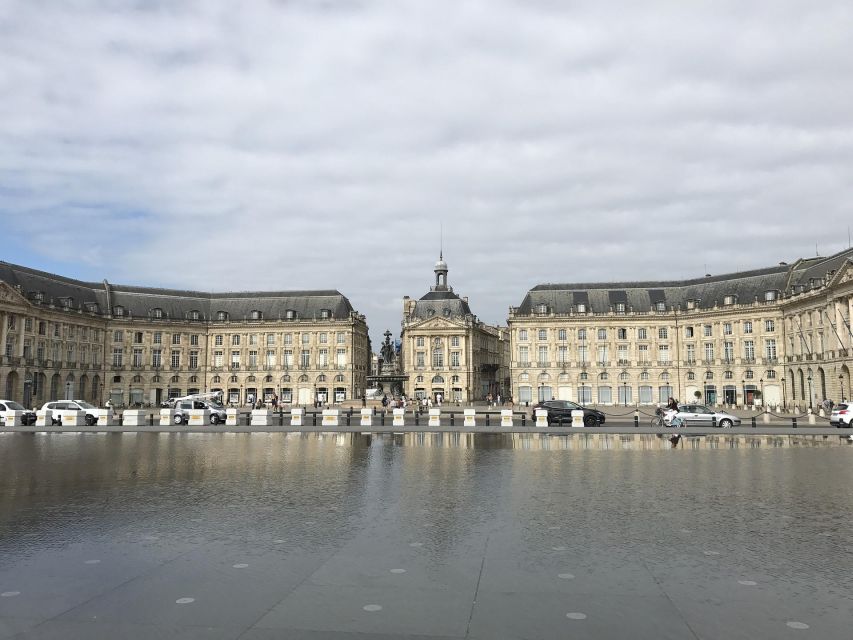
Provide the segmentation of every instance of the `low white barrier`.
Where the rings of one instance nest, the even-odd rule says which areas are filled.
[[[405,409],[396,408],[392,410],[393,414],[392,422],[392,426],[404,426],[405,424],[404,420],[405,414]]]
[[[273,414],[271,410],[267,409],[256,409],[251,411],[251,426],[272,426],[273,422]]]
[[[40,409],[36,411],[37,420],[36,418],[36,426],[43,427],[47,427],[52,426],[53,415],[53,411],[49,409]]]
[[[123,411],[122,418],[123,426],[145,426],[147,423],[147,411],[140,409],[129,409]],[[99,415],[99,425],[101,424]]]
[[[322,426],[339,426],[339,410],[335,409],[324,409],[322,412]]]
[[[210,426],[210,411],[207,409],[188,409],[188,426]]]
[[[175,413],[172,409],[164,408],[160,410],[159,425],[162,426],[169,426],[173,424],[173,417]]]
[[[22,417],[24,414],[24,412],[19,410],[8,410],[2,413],[4,420],[4,424],[6,428],[11,428],[23,426],[22,421]]]
[[[500,423],[502,427],[513,427],[513,413],[511,409],[502,409],[500,413],[501,413],[501,423]]]
[[[86,412],[78,410],[62,410],[58,412],[62,423],[62,427],[78,427],[86,425]]]
[[[362,408],[360,411],[360,426],[372,426],[372,420],[373,410],[369,408]]]
[[[226,409],[226,426],[238,426],[238,409],[232,407]]]
[[[571,426],[576,428],[577,427],[583,427],[584,423],[583,418],[584,418],[584,414],[582,410],[572,410],[571,414],[572,418]]]
[[[476,409],[464,409],[463,412],[464,417],[463,420],[463,427],[476,427]]]
[[[93,412],[97,417],[97,426],[115,426],[118,422],[116,414],[110,409],[99,409]]]
[[[429,411],[428,426],[433,427],[439,427],[440,425],[441,410],[437,408],[430,408]]]
[[[535,420],[535,427],[548,427],[548,421],[547,419],[548,413],[546,409],[536,409],[535,412],[536,419]]]
[[[291,408],[291,426],[303,426],[304,409],[300,408]]]

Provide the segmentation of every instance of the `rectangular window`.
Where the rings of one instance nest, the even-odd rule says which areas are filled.
[[[444,365],[444,359],[443,361],[444,352],[440,349],[434,349],[433,351],[432,364],[433,368],[442,368]]]
[[[547,330],[545,329],[539,329],[538,332],[538,339],[539,341],[543,341],[547,340]]]
[[[565,341],[567,338],[567,334],[566,329],[559,329],[558,332],[558,339],[561,341]]]
[[[658,331],[658,335],[659,339],[668,339],[668,328],[666,327],[660,327]]]
[[[753,325],[751,321],[744,321],[743,326],[743,333],[746,334],[751,334],[753,331]]]
[[[58,338],[61,337],[61,329],[60,324],[56,323],[53,327],[54,328],[53,335],[53,336]],[[14,327],[9,327],[12,328]]]
[[[326,344],[327,342],[327,333],[323,332],[322,331],[319,335],[319,343],[322,344]]]
[[[597,347],[597,362],[603,365],[609,361],[608,356],[608,347],[605,345],[601,345]]]
[[[548,356],[548,346],[538,346],[538,361],[541,366],[548,366],[549,359]]]
[[[624,344],[619,344],[621,345],[617,345],[617,357],[619,364],[623,364],[627,363],[628,359],[628,346]]]
[[[190,352],[189,359],[189,365],[190,369],[197,369],[199,365],[199,353],[196,349]]]
[[[644,340],[648,339],[647,334],[647,329],[645,328],[638,328],[637,333],[638,331],[638,340]]]
[[[775,330],[775,321],[771,319],[769,320],[765,320],[765,332],[774,332]]]
[[[578,329],[578,339],[579,341],[583,341],[587,339],[587,333],[586,329],[581,328],[583,329]]]
[[[89,351],[88,347],[84,346],[81,349],[80,354],[80,358],[81,364],[87,364],[88,362],[88,357]]]
[[[419,336],[417,337],[416,338],[416,346],[421,347],[425,346],[424,345],[424,338],[423,336]]]
[[[123,342],[123,331],[122,331],[117,330],[113,332],[113,342]]]
[[[134,332],[133,337],[133,343],[136,344],[142,344],[143,342],[143,332],[139,331],[140,332]]]
[[[324,348],[319,349],[318,359],[318,363],[320,367],[324,367],[328,366],[328,349]]]
[[[25,326],[25,331],[30,332],[33,330],[33,319],[29,317],[27,317],[24,324]]]
[[[292,340],[292,334],[288,333],[283,336],[285,345],[291,345],[293,341]]]
[[[425,367],[425,352],[419,351],[420,352],[416,352],[416,366],[419,367]]]
[[[338,348],[336,351],[336,365],[341,368],[345,367],[347,363],[346,350],[345,348]]]
[[[230,366],[233,368],[239,368],[240,364],[240,350],[232,350],[231,355]]]
[[[170,366],[173,368],[180,368],[180,350],[172,350],[170,356]]]
[[[346,333],[342,332],[338,332],[336,336],[336,343],[339,344],[345,344]]]
[[[649,345],[638,345],[638,358],[640,364],[649,364]]]
[[[451,366],[458,367],[460,366],[460,351],[452,351],[450,354],[451,359],[450,362]]]
[[[253,367],[258,367],[258,350],[250,350],[248,353],[248,366]]]
[[[224,366],[224,356],[223,351],[219,350],[214,352],[214,367],[220,367]]]
[[[686,345],[687,361],[688,364],[695,364],[696,360],[695,345],[691,344]]]
[[[234,334],[236,335],[232,335],[232,339],[231,342],[232,346],[240,346],[241,342],[241,336],[238,334]]]
[[[775,360],[777,356],[776,345],[776,339],[765,339],[765,355],[767,359]]]
[[[132,366],[137,367],[143,367],[143,348],[134,348],[132,354]]]
[[[162,349],[153,349],[152,352],[152,367],[162,367]]]
[[[588,348],[585,344],[578,347],[578,361],[581,363],[588,363]]]
[[[301,336],[301,342],[303,345],[311,343],[310,342],[310,334],[308,333],[302,333]]]
[[[670,356],[669,345],[659,345],[658,349],[659,351],[659,356],[658,361],[661,363],[670,363]]]
[[[459,336],[452,336],[451,339],[451,346],[454,347],[459,347],[460,343],[460,340]]]
[[[734,356],[734,349],[733,342],[728,341],[724,343],[724,357],[727,363],[733,362]]]
[[[276,342],[276,335],[271,333],[266,335],[266,342],[267,346],[274,346]]]
[[[519,331],[519,341],[527,341],[528,339],[528,333],[526,329],[522,329],[520,330]]]
[[[287,367],[293,367],[293,353],[292,349],[285,349],[283,355],[283,365]]]
[[[617,339],[622,340],[626,340],[627,338],[627,329],[625,328],[621,328],[617,329]]]
[[[181,343],[181,334],[179,333],[175,333],[173,334],[172,335],[172,345],[180,345]]]
[[[160,332],[154,332],[153,336],[153,340],[154,344],[161,344],[162,342],[162,333]]]
[[[566,363],[568,360],[567,355],[567,347],[563,345],[558,347],[558,352],[557,354],[558,358],[558,362],[562,364]]]
[[[723,334],[726,335],[732,335],[732,323],[730,322],[725,322],[723,325]]]
[[[522,366],[526,366],[529,362],[529,348],[526,346],[519,346],[519,362]]]
[[[744,344],[744,357],[749,361],[755,360],[755,349],[753,340],[745,340],[743,344]]]
[[[598,340],[606,340],[607,338],[607,330],[603,328],[599,328],[597,332],[597,336]]]
[[[307,349],[302,349],[300,355],[300,366],[307,369],[310,365],[310,351]]]
[[[694,336],[694,328],[691,326],[687,326],[689,327],[685,327],[685,337],[688,338],[693,338]]]
[[[199,344],[199,338],[198,334],[192,334],[190,337],[190,346],[198,346]]]
[[[268,349],[266,352],[266,360],[265,362],[266,366],[271,367],[275,366],[276,362],[276,355],[274,349]]]
[[[75,357],[75,344],[70,344],[67,348],[67,362],[72,363],[76,362]]]
[[[712,335],[712,326],[710,325],[704,325],[703,328],[703,333],[704,337],[711,337]]]
[[[223,346],[223,336],[221,335],[216,335],[215,338],[215,346]]]
[[[714,347],[713,343],[704,343],[705,361],[714,361]]]
[[[117,348],[113,348],[113,366],[123,366],[123,349],[119,347],[115,347]]]
[[[250,346],[254,346],[258,345],[258,335],[256,334],[249,334],[248,338],[249,340],[249,344]]]

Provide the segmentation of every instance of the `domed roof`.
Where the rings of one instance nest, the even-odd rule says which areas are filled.
[[[447,263],[443,260],[442,256],[439,261],[435,263],[434,270],[437,271],[447,271],[448,269]]]

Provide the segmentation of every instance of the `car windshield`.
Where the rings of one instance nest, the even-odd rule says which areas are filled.
[[[848,409],[848,405],[846,404],[839,404],[835,406],[835,411],[839,411]]]
[[[22,411],[26,411],[26,409],[21,405],[16,402],[12,401],[8,401],[5,403],[8,409],[9,410]]]
[[[76,400],[78,401],[75,401],[81,408],[86,409],[94,409],[97,408],[93,405],[87,402],[80,400]]]
[[[211,401],[208,403],[210,407],[218,410],[220,409],[224,409],[224,407],[220,402],[216,401]]]

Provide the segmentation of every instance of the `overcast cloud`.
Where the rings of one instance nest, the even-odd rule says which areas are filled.
[[[535,283],[684,278],[765,266],[846,247],[853,211],[853,3],[842,1],[589,2],[512,0],[161,2],[0,0],[0,216],[4,259],[85,279],[208,290],[338,288],[368,319],[374,344],[386,327],[398,334],[403,296],[421,297],[432,282],[442,223],[450,284],[487,323],[505,323],[507,312]]]

